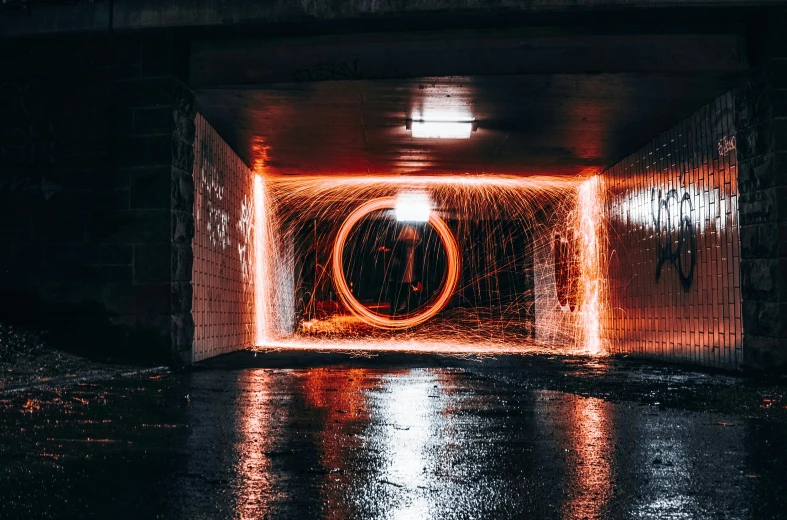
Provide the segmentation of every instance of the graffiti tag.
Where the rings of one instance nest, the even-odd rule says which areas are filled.
[[[31,80],[23,83],[8,82],[0,84],[0,161],[9,164],[50,164],[55,162],[55,130],[48,104],[42,95],[39,82]]]
[[[693,282],[694,273],[696,262],[696,238],[693,220],[693,206],[689,193],[684,193],[682,198],[674,188],[662,195],[662,191],[653,189],[651,193],[651,213],[655,227],[658,241],[657,254],[656,281],[659,281],[663,265],[668,262],[675,266],[682,286],[684,290],[689,290]]]
[[[729,136],[725,136],[717,142],[719,156],[722,156],[736,149],[736,136],[727,137]]]
[[[224,187],[220,182],[218,178],[218,172],[209,157],[210,151],[207,146],[203,143],[201,173],[200,178],[202,187],[206,195],[206,211],[207,215],[206,230],[212,245],[226,249],[231,243],[228,230],[229,224],[229,214],[223,207],[222,201],[224,192]]]

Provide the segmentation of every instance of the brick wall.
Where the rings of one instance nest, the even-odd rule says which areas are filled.
[[[0,319],[48,329],[53,345],[89,353],[167,362],[191,349],[191,277],[192,189],[191,183],[194,104],[190,91],[178,81],[180,58],[176,40],[168,34],[148,34],[143,37],[125,36],[79,37],[29,41],[16,40],[0,48],[0,64],[4,70],[0,114],[0,234],[4,244],[0,258]]]
[[[603,173],[607,195],[609,270],[609,319],[606,330],[612,352],[732,369],[741,368],[743,339],[740,273],[741,253],[739,241],[737,147],[740,140],[736,135],[735,103],[731,92],[715,100]]]
[[[192,270],[194,334],[193,361],[202,359],[253,345],[255,340],[254,287],[253,212],[253,178],[249,169],[201,115],[196,120],[195,157],[193,175],[195,187],[194,212],[195,232],[193,242],[194,261]]]

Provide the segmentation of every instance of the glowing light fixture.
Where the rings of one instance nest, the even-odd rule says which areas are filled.
[[[473,131],[477,130],[477,122],[473,120],[459,121],[412,119],[407,119],[406,128],[412,132],[412,136],[417,138],[465,139],[470,137]]]
[[[397,197],[394,209],[397,221],[404,222],[425,222],[429,221],[431,212],[431,203],[426,193],[412,193],[406,192],[401,194]]]

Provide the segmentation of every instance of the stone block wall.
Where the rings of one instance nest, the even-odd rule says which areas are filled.
[[[736,146],[741,140],[736,130],[735,103],[732,93],[727,93],[701,109],[602,174],[607,195],[609,308],[605,332],[611,353],[626,353],[640,356],[734,370],[742,367],[744,328],[741,315],[741,254],[739,236],[738,160]]]
[[[740,188],[741,286],[743,302],[744,364],[753,368],[768,370],[787,370],[787,38],[784,33],[787,22],[787,11],[775,11],[769,18],[767,26],[763,28],[763,54],[757,70],[736,93],[735,123],[738,129],[739,184]]]
[[[0,87],[0,233],[4,245],[0,258],[0,320],[49,330],[50,341],[56,346],[90,354],[163,362],[190,357],[192,331],[190,290],[193,187],[191,179],[195,112],[192,94],[178,79],[181,60],[177,39],[164,33],[139,36],[104,35],[26,41],[16,40],[0,49],[0,63],[5,75]]]
[[[167,361],[171,357],[179,364],[190,364],[193,338],[191,271],[193,260],[191,241],[194,233],[193,218],[194,185],[192,177],[196,109],[193,94],[180,80],[178,68],[185,56],[179,55],[178,43],[172,35],[115,37],[114,43],[112,95],[115,130],[113,134],[112,163],[115,174],[128,188],[129,206],[100,222],[107,234],[92,239],[123,243],[133,249],[133,276],[130,284],[123,285],[121,299],[109,298],[106,303],[110,309],[125,301],[131,303],[130,307],[114,309],[118,314],[112,321],[133,330],[150,329],[160,338],[162,354]]]

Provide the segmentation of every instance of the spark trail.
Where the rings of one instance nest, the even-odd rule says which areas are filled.
[[[467,354],[533,351],[602,354],[601,323],[605,306],[604,297],[601,187],[598,178],[582,179],[535,177],[453,175],[449,176],[257,176],[255,180],[255,234],[257,334],[259,348],[338,350],[387,350]],[[341,269],[353,298],[364,308],[354,310],[337,290],[334,246],[343,222],[354,210],[377,199],[390,199],[408,191],[427,195],[433,211],[450,229],[460,252],[461,270],[450,298],[435,316],[409,327],[374,326],[375,319],[384,325],[396,305],[390,287],[395,274],[396,253],[404,224],[397,221],[391,208],[380,208],[357,220],[343,238]],[[423,282],[413,314],[429,306],[440,293],[449,271],[444,243],[429,223],[413,224],[419,239],[419,277]],[[574,310],[562,307],[556,297],[554,240],[556,229],[570,238],[570,261],[576,263],[577,278],[569,285],[577,304]],[[379,318],[363,319],[365,313]]]

